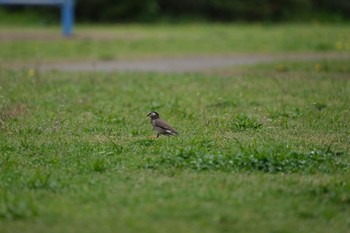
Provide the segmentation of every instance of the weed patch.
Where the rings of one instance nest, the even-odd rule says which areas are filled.
[[[258,129],[262,127],[262,123],[259,122],[257,118],[251,115],[247,114],[239,114],[231,121],[229,126],[232,131],[241,131],[253,129],[253,130]]]
[[[107,167],[107,166],[104,160],[102,159],[97,159],[93,162],[92,166],[94,171],[98,172],[102,172],[106,171]]]
[[[330,150],[322,150],[318,149],[305,153],[293,151],[286,145],[276,145],[278,146],[260,147],[255,146],[243,147],[236,151],[218,153],[216,152],[211,153],[197,147],[189,147],[177,149],[171,153],[165,152],[155,159],[149,159],[146,164],[146,168],[159,169],[163,167],[173,167],[185,169],[204,170],[216,170],[230,172],[246,171],[253,172],[255,171],[267,173],[294,173],[298,172],[307,173],[314,173],[319,172],[332,173],[336,171],[348,171],[350,168],[350,163],[341,160],[342,153],[337,153]]]

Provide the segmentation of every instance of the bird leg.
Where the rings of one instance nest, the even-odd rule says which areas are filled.
[[[157,139],[160,135],[161,134],[157,133],[157,137],[156,137]]]

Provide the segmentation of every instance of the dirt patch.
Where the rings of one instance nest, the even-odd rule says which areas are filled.
[[[23,63],[3,64],[3,68],[17,69],[21,69],[25,68],[32,69],[34,68],[39,71],[50,71],[52,70],[70,72],[149,72],[172,73],[201,72],[207,72],[214,69],[221,69],[233,67],[241,65],[251,65],[264,63],[292,61],[307,61],[329,59],[350,59],[350,54],[346,53],[332,53],[312,53],[280,54],[243,54],[203,56],[180,57],[172,58],[158,58],[134,60],[108,60],[86,61],[55,62],[39,63]]]
[[[79,72],[83,71],[90,72],[113,72],[117,71],[126,72],[134,71],[143,72],[179,73],[190,72],[202,72],[207,70],[244,65],[249,65],[262,63],[279,62],[296,60],[297,61],[305,61],[325,59],[346,59],[350,58],[350,54],[336,53],[310,53],[306,54],[252,54],[244,55],[240,54],[236,55],[218,56],[201,56],[193,57],[171,58],[161,58],[133,61],[123,61],[119,60],[111,61],[88,61],[65,63],[45,64],[41,64],[39,68],[40,71],[54,70],[74,72]]]

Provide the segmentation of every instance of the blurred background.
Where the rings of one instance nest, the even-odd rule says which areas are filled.
[[[147,0],[140,1],[138,0],[76,0],[75,17],[77,23],[111,23],[134,22],[141,23],[164,22],[186,22],[190,21],[211,22],[276,22],[292,21],[295,22],[316,21],[325,22],[342,22],[350,19],[350,0],[252,0],[247,1],[243,0]],[[0,10],[0,21],[3,25],[10,21],[11,24],[18,23],[29,20],[33,23],[48,24],[55,24],[59,22],[60,11],[56,8],[49,7],[1,5]]]
[[[61,26],[61,8],[44,5],[0,5],[0,63],[5,64],[24,63],[28,61],[38,63],[56,61],[78,61],[82,60],[101,61],[151,59],[149,58],[226,55],[249,53],[316,53],[346,52],[350,51],[350,34],[348,25],[350,18],[350,0],[249,0],[142,0],[75,0],[73,36],[68,40],[62,36],[63,22]]]

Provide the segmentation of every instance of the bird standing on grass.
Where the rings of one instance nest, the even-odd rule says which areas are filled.
[[[167,123],[161,119],[160,118],[158,113],[154,111],[152,112],[151,112],[146,116],[149,116],[151,119],[151,123],[153,127],[154,130],[157,131],[157,138],[161,135],[178,135],[178,132],[174,129]]]

